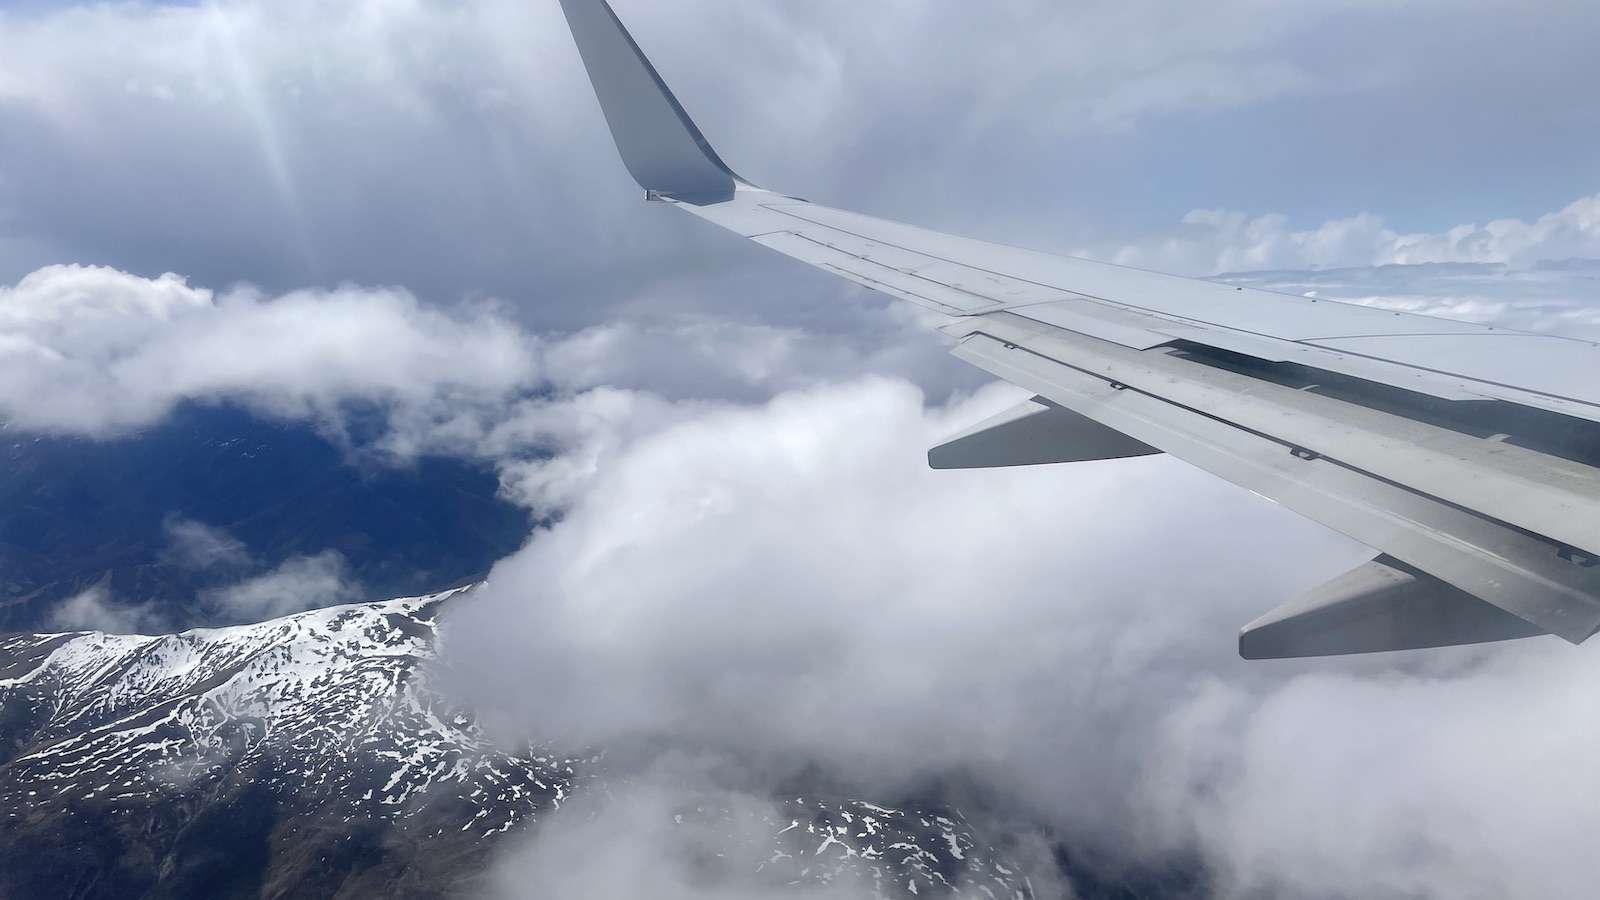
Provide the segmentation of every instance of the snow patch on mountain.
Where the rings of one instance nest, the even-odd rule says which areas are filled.
[[[36,710],[24,752],[9,761],[1,790],[25,785],[31,797],[70,794],[80,799],[124,800],[161,794],[243,770],[274,789],[340,798],[374,816],[405,816],[444,793],[474,805],[470,826],[486,833],[507,830],[540,810],[558,807],[573,788],[583,761],[538,754],[512,755],[484,736],[469,711],[455,707],[428,686],[429,666],[437,662],[433,629],[439,612],[460,590],[427,596],[328,608],[256,624],[153,637],[91,633],[0,637],[0,655],[13,662],[0,676],[0,708]]]

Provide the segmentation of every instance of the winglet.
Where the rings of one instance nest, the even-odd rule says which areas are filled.
[[[561,0],[561,5],[623,161],[634,178],[648,193],[701,204],[730,199],[737,185],[746,184],[717,155],[616,16],[605,0]]]

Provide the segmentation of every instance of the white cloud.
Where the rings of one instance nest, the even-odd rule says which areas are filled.
[[[645,896],[662,900],[775,900],[874,900],[872,885],[846,875],[829,884],[793,885],[791,870],[770,865],[777,813],[769,799],[703,786],[689,787],[681,771],[617,787],[615,793],[604,797],[591,795],[570,801],[494,871],[492,896],[500,900],[539,900],[550,897],[578,900],[608,900]]]
[[[57,606],[52,612],[48,626],[58,631],[97,631],[112,634],[160,634],[170,630],[170,624],[161,617],[141,607],[118,604],[112,601],[110,588],[102,583],[94,585]]]
[[[435,452],[511,461],[528,451],[561,450],[564,436],[587,415],[606,415],[607,398],[646,392],[638,402],[706,397],[758,400],[799,385],[871,371],[903,373],[944,392],[981,382],[984,376],[949,359],[915,313],[902,305],[857,308],[843,318],[854,332],[847,335],[689,315],[621,319],[568,334],[537,335],[508,322],[493,305],[426,306],[401,289],[344,288],[269,296],[248,287],[217,293],[170,274],[153,280],[102,267],[50,266],[0,290],[0,421],[13,430],[109,437],[157,423],[179,402],[236,403],[268,416],[314,422],[333,438],[344,439],[348,414],[381,413],[385,431],[360,448],[397,461]],[[572,404],[567,398],[590,392],[594,395]]]
[[[1083,255],[1102,256],[1123,265],[1205,275],[1214,273],[1448,263],[1501,264],[1527,268],[1543,261],[1600,257],[1600,193],[1529,222],[1516,219],[1496,219],[1482,226],[1467,223],[1438,233],[1400,233],[1388,227],[1382,217],[1370,213],[1329,221],[1313,229],[1294,231],[1285,216],[1274,214],[1255,216],[1228,210],[1194,210],[1183,219],[1183,230],[1174,236],[1119,248],[1083,251]]]
[[[445,311],[421,305],[405,291],[349,288],[296,292],[271,299],[244,287],[216,295],[170,274],[151,280],[100,267],[52,266],[32,273],[12,288],[0,288],[0,418],[19,429],[104,436],[158,421],[179,401],[237,402],[270,415],[314,419],[337,428],[344,404],[359,403],[382,409],[416,427],[449,421],[529,388],[538,377],[532,350],[522,333],[488,309]]]
[[[163,525],[170,544],[166,556],[183,568],[196,571],[222,567],[249,565],[251,558],[245,545],[222,528],[211,526],[195,520],[180,518],[169,518]]]
[[[1197,671],[1250,675],[1235,655],[1232,636],[1238,624],[1361,556],[1349,543],[1169,459],[987,472],[932,472],[921,458],[926,446],[1020,397],[1014,389],[995,388],[947,410],[924,410],[919,392],[902,382],[871,380],[779,396],[764,408],[712,407],[629,442],[606,458],[563,520],[493,572],[489,589],[452,627],[451,643],[481,681],[479,699],[515,709],[540,739],[599,745],[654,741],[711,747],[771,771],[813,763],[892,791],[939,772],[973,766],[1008,798],[1084,825],[1116,821],[1130,751],[1142,730]]]
[[[262,621],[304,611],[358,601],[363,597],[359,586],[351,580],[344,557],[336,551],[328,550],[313,556],[291,557],[269,572],[226,587],[202,591],[202,603],[216,608],[225,619],[241,623]]]
[[[624,436],[614,419],[601,427],[609,452],[592,458],[564,519],[496,569],[482,598],[449,623],[449,647],[469,696],[543,740],[638,749],[674,747],[726,760],[747,784],[778,784],[797,771],[819,772],[863,796],[900,796],[943,776],[974,783],[1013,817],[994,828],[1049,824],[1068,840],[1148,861],[1197,852],[1221,896],[1586,897],[1598,871],[1578,836],[1592,831],[1590,748],[1600,732],[1585,695],[1593,674],[1584,651],[1548,638],[1497,647],[1271,664],[1239,661],[1232,641],[1240,623],[1365,557],[1367,551],[1167,458],[989,472],[929,472],[920,460],[924,447],[1020,396],[1006,387],[930,410],[909,384],[870,379],[781,395],[761,407],[698,403],[672,414],[649,408],[650,426]],[[561,827],[560,855],[595,859],[621,879],[635,864],[675,871],[637,821],[578,819]],[[549,864],[553,849],[535,846],[520,866]],[[638,838],[644,862],[621,849]]]
[[[1586,695],[1598,669],[1594,655],[1550,642],[1513,647],[1486,657],[1483,665],[1451,673],[1362,675],[1336,671],[1292,677],[1264,696],[1216,681],[1202,682],[1168,720],[1167,732],[1148,757],[1160,769],[1143,790],[1175,838],[1207,848],[1229,896],[1264,895],[1485,898],[1579,898],[1591,895],[1600,867],[1580,837],[1600,828],[1600,816],[1587,801],[1600,786],[1589,749],[1600,732],[1600,721]]]

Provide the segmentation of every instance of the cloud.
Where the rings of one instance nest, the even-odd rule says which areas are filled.
[[[1225,897],[1261,895],[1478,898],[1587,896],[1600,872],[1600,864],[1573,838],[1600,826],[1600,817],[1586,801],[1600,787],[1588,750],[1600,728],[1585,694],[1598,666],[1592,654],[1551,643],[1532,643],[1489,654],[1477,665],[1453,672],[1361,674],[1337,671],[1297,675],[1264,695],[1214,681],[1196,685],[1186,703],[1169,716],[1164,737],[1149,756],[1153,770],[1143,792],[1172,838],[1204,846],[1219,873]]]
[[[130,606],[113,603],[109,587],[102,583],[94,585],[75,596],[57,605],[51,614],[49,627],[62,632],[97,631],[112,634],[160,634],[169,631],[172,626],[162,618],[139,606]]]
[[[236,567],[250,564],[251,556],[243,543],[230,535],[225,529],[208,525],[195,520],[180,518],[169,518],[163,525],[170,544],[167,556],[181,567],[195,572],[220,567]]]
[[[995,831],[1042,829],[1135,866],[1197,858],[1218,897],[1586,897],[1597,871],[1578,836],[1592,829],[1590,749],[1599,726],[1584,696],[1593,674],[1585,652],[1551,639],[1427,653],[1263,664],[1238,660],[1232,640],[1240,623],[1364,558],[1370,552],[1167,458],[987,472],[932,472],[920,463],[925,446],[1021,396],[1001,386],[931,409],[907,383],[867,379],[783,394],[760,406],[700,403],[622,440],[596,461],[562,520],[496,569],[478,602],[447,623],[447,653],[464,667],[458,689],[541,740],[610,747],[613,768],[672,749],[723,760],[748,798],[803,774],[866,797],[925,796],[930,784],[963,784],[993,805]],[[689,852],[656,833],[659,811],[623,805],[620,818],[554,820],[558,839],[511,865],[524,874],[559,858],[598,859],[601,872],[674,871]]]
[[[315,555],[289,558],[271,571],[223,588],[204,590],[200,597],[204,604],[215,609],[226,620],[239,623],[258,622],[308,610],[355,602],[362,599],[362,590],[350,578],[344,557],[336,551],[328,550]]]
[[[1204,275],[1216,273],[1449,263],[1496,264],[1525,268],[1550,260],[1600,257],[1600,196],[1581,197],[1559,211],[1548,213],[1531,222],[1510,218],[1493,220],[1484,225],[1466,224],[1435,233],[1401,233],[1387,226],[1381,216],[1368,213],[1326,222],[1313,229],[1294,231],[1284,215],[1270,214],[1253,217],[1241,212],[1216,209],[1191,211],[1183,220],[1183,231],[1170,237],[1111,250],[1085,250],[1083,255],[1099,255],[1123,265]]]
[[[483,595],[447,631],[449,648],[469,665],[475,699],[525,722],[538,738],[587,745],[668,745],[707,749],[760,768],[775,780],[811,765],[863,790],[907,791],[944,773],[968,771],[1010,802],[1088,833],[1117,829],[1134,758],[1168,703],[1200,672],[1250,679],[1231,638],[1241,622],[1360,559],[1360,548],[1169,459],[993,472],[932,472],[921,459],[926,446],[1023,396],[1012,388],[994,388],[944,409],[925,410],[920,393],[901,381],[867,380],[782,395],[762,407],[711,407],[611,453],[561,522],[495,570]]]
[[[579,796],[533,834],[524,847],[494,872],[495,888],[485,893],[497,900],[531,900],[548,897],[594,900],[644,896],[666,900],[756,900],[781,897],[802,900],[872,900],[876,895],[869,880],[844,876],[829,884],[793,884],[794,871],[773,865],[772,839],[778,814],[771,800],[743,793],[689,785],[684,772],[617,787],[614,796]]]
[[[483,895],[508,900],[554,896],[581,898],[648,897],[837,898],[841,900],[922,897],[1060,900],[1071,895],[1058,879],[1020,874],[1017,859],[1043,848],[1014,846],[998,854],[958,811],[921,808],[900,810],[862,801],[788,792],[779,797],[757,790],[727,787],[726,763],[703,757],[668,754],[625,778],[608,780],[601,789],[577,793],[509,848]]]
[[[533,355],[522,333],[487,308],[446,311],[423,306],[402,290],[343,288],[332,291],[301,291],[270,298],[244,287],[217,295],[171,274],[150,280],[103,267],[51,266],[28,275],[12,288],[0,288],[0,418],[15,428],[102,437],[159,421],[179,401],[236,402],[268,415],[317,420],[337,429],[351,404],[388,411],[396,421],[443,426],[485,404],[496,405],[533,384],[537,376]]]
[[[217,293],[170,274],[152,279],[102,267],[47,266],[0,290],[0,418],[10,430],[111,437],[159,422],[180,402],[239,404],[266,416],[313,422],[329,436],[378,461],[401,462],[434,452],[515,463],[524,454],[559,448],[571,415],[605,408],[604,397],[637,392],[670,399],[725,398],[758,401],[799,385],[874,371],[901,373],[945,394],[983,383],[984,375],[949,359],[918,313],[901,305],[840,304],[847,336],[794,324],[760,324],[704,314],[641,314],[565,334],[535,334],[508,320],[492,304],[424,305],[404,290],[353,287],[270,296],[247,287]],[[205,537],[188,523],[179,523],[172,537],[180,544]],[[573,406],[566,400],[593,390],[596,396]]]
[[[584,329],[548,345],[545,361],[550,376],[570,391],[602,387],[645,390],[670,398],[702,396],[756,401],[813,382],[819,373],[839,374],[889,371],[922,376],[934,391],[976,387],[979,381],[951,377],[938,341],[929,337],[931,317],[908,304],[896,304],[877,310],[841,309],[851,324],[847,331],[820,330],[802,325],[743,322],[728,315],[677,315],[667,319],[623,318]]]

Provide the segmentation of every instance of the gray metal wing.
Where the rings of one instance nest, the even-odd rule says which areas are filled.
[[[1246,626],[1239,647],[1247,658],[1325,655],[1469,643],[1551,633],[1577,644],[1600,629],[1600,348],[1592,343],[1238,287],[991,244],[834,209],[757,188],[739,178],[720,160],[603,0],[561,0],[626,165],[652,199],[667,202],[798,260],[945,315],[957,356],[1036,393],[1035,401],[934,449],[929,460],[939,467],[1030,464],[1167,452],[1380,550],[1379,558]]]

